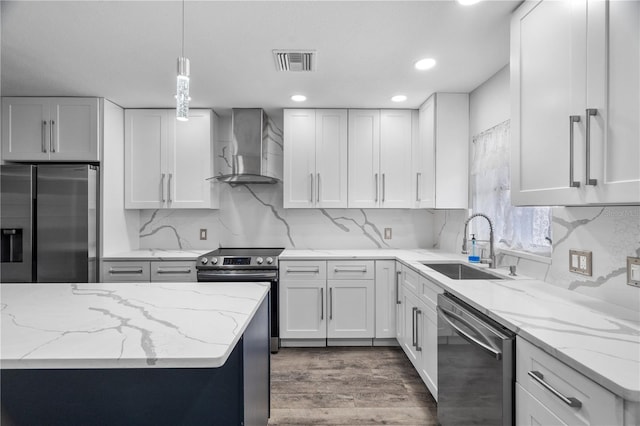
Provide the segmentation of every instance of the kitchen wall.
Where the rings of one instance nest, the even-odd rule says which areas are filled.
[[[551,258],[515,253],[514,252],[498,254],[498,267],[516,264],[518,273],[548,282],[552,284],[640,312],[640,289],[626,285],[626,256],[640,257],[640,206],[606,206],[602,207],[554,207],[552,211],[553,231],[553,250]],[[470,94],[470,137],[494,126],[510,118],[509,69],[507,65]],[[434,214],[434,246],[447,251],[460,252],[464,222],[467,216],[465,211],[439,211]],[[589,277],[569,272],[569,248],[593,251],[593,275]]]

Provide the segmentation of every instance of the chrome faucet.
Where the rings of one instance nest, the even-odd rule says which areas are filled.
[[[490,230],[490,241],[489,239],[490,247],[490,253],[488,261],[489,265],[489,268],[494,269],[496,268],[496,258],[494,250],[494,231],[493,224],[490,218],[486,215],[482,213],[474,213],[465,221],[464,234],[462,248],[462,254],[468,254],[467,246],[468,224],[473,218],[478,217],[483,217],[488,221]]]

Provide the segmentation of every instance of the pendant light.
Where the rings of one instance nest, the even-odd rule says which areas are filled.
[[[176,116],[177,120],[184,121],[188,121],[189,103],[191,99],[189,95],[189,87],[190,65],[189,59],[184,56],[185,12],[184,14],[185,0],[182,0],[182,46],[181,55],[177,61],[177,84],[176,105]]]

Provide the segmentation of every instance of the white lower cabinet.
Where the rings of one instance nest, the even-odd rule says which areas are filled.
[[[197,282],[195,261],[159,261],[137,260],[119,260],[115,261],[103,261],[101,271],[101,282]]]
[[[437,304],[437,294],[443,292],[439,287],[403,265],[399,291],[401,303],[397,305],[401,330],[397,337],[402,348],[433,396],[437,401],[437,341],[438,337],[436,308]]]
[[[532,425],[536,424],[551,425],[559,424],[602,425],[624,425],[624,400],[617,396],[577,371],[518,336],[516,344],[516,417],[519,424]]]
[[[374,336],[375,322],[375,270],[373,261],[280,261],[280,302],[279,313],[281,342],[283,346],[323,346],[327,344],[353,343],[359,340],[362,344],[367,338],[370,344]]]
[[[399,275],[396,271],[396,262],[391,260],[379,260],[375,262],[375,338],[379,339],[396,338],[396,307],[398,298],[399,280]]]

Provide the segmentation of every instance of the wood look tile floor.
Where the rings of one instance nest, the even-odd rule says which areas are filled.
[[[271,416],[268,425],[437,425],[436,404],[423,382],[401,349],[397,347],[373,347],[358,348],[331,347],[327,348],[283,348],[271,357]]]

